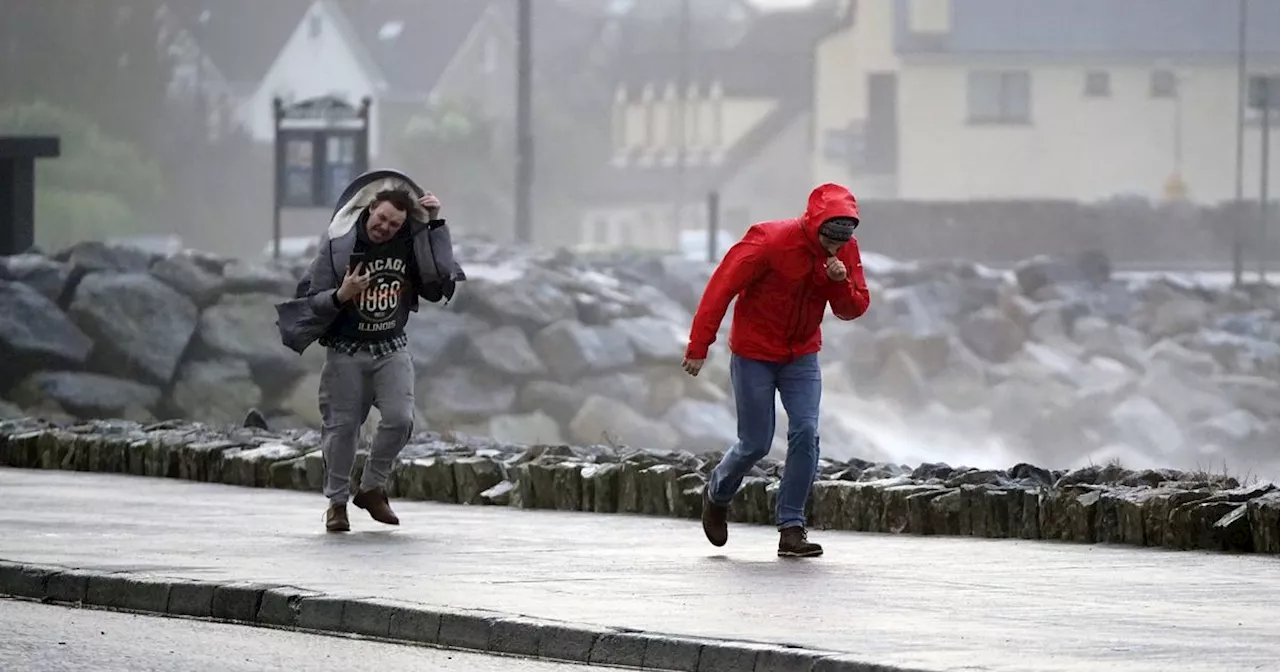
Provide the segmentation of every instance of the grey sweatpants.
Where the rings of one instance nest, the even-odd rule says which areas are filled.
[[[319,395],[319,408],[323,424],[321,446],[326,470],[323,492],[332,504],[346,504],[350,494],[350,476],[355,463],[359,431],[372,407],[378,407],[381,417],[360,482],[360,491],[385,486],[395,459],[405,446],[413,431],[414,415],[414,369],[410,354],[404,350],[379,359],[364,350],[350,356],[328,348],[321,376]]]

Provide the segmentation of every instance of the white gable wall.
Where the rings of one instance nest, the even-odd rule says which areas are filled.
[[[238,114],[258,142],[271,142],[274,134],[272,99],[278,95],[288,104],[317,96],[337,95],[357,107],[364,96],[372,96],[376,107],[378,100],[374,76],[366,70],[339,29],[333,8],[326,1],[316,1],[311,7],[289,39],[257,89],[240,110]],[[380,145],[376,109],[371,122],[370,152],[376,155]]]

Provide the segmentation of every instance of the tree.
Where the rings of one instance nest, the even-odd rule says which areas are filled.
[[[497,157],[494,124],[479,113],[478,106],[466,101],[441,101],[410,111],[400,133],[396,163],[404,165],[420,184],[447,200],[446,207],[460,221],[467,221],[467,234],[478,234],[503,241],[511,238],[513,178],[509,157]]]
[[[156,120],[163,113],[172,67],[166,44],[162,43],[158,16],[164,0],[8,0],[0,3],[0,47],[4,55],[0,69],[0,104],[16,104],[42,100],[61,108],[74,110],[94,120],[108,135],[134,142],[144,153],[153,155],[157,143]]]
[[[55,160],[37,162],[36,193],[36,242],[42,249],[55,250],[82,240],[149,233],[148,219],[141,216],[157,205],[163,190],[161,170],[154,162],[147,159],[132,143],[112,137],[84,115],[43,103],[0,107],[0,128],[19,134],[54,134],[62,137],[63,155]]]

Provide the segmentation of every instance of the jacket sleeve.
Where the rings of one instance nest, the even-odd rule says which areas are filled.
[[[306,292],[300,298],[306,297],[312,310],[318,317],[331,319],[337,315],[341,308],[336,297],[337,288],[333,280],[335,275],[344,275],[338,273],[332,267],[333,261],[327,244],[321,244],[315,257],[299,286],[299,290]]]
[[[843,246],[839,254],[840,259],[846,266],[848,271],[846,279],[842,282],[833,282],[825,286],[824,291],[834,314],[837,318],[846,321],[855,319],[865,314],[870,304],[870,297],[856,239]]]
[[[435,304],[443,300],[447,303],[453,298],[457,288],[457,283],[466,280],[466,275],[454,255],[451,234],[446,221],[440,218],[424,224],[424,230],[415,233],[415,263],[419,281],[417,286],[419,297]]]
[[[757,280],[767,269],[762,229],[754,225],[740,241],[730,248],[710,278],[694,316],[686,357],[692,359],[706,359],[710,346],[715,340],[724,316],[732,299]]]
[[[277,316],[276,324],[283,344],[301,355],[309,345],[322,336],[339,312],[340,308],[336,302],[331,259],[328,244],[322,244],[316,258],[297,285],[295,298],[275,305]]]

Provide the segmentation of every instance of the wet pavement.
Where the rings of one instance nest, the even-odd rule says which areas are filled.
[[[219,623],[119,613],[0,599],[0,669],[27,672],[275,672],[338,672],[346,670],[429,670],[433,672],[607,672],[610,668],[535,661],[439,649]]]
[[[826,546],[826,557],[812,560],[776,559],[776,531],[760,526],[733,526],[728,547],[708,546],[696,521],[634,516],[550,512],[392,501],[403,522],[399,528],[384,527],[352,507],[352,534],[324,534],[321,518],[326,501],[318,494],[252,489],[140,477],[0,469],[0,560],[139,572],[171,577],[282,583],[337,594],[378,597],[686,636],[780,643],[855,654],[871,662],[940,670],[1280,670],[1280,558],[1007,540],[902,536],[814,531],[810,537]]]

